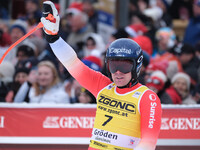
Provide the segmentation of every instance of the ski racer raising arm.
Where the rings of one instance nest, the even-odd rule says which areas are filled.
[[[74,50],[58,35],[60,18],[56,9],[53,3],[49,1],[44,1],[44,11],[41,20],[44,26],[45,38],[49,43],[55,55],[66,68],[69,72],[81,85],[92,93],[96,97],[97,105],[96,115],[89,147],[89,150],[134,150],[155,150],[156,145],[160,129],[162,112],[161,107],[160,100],[156,94],[145,86],[140,84],[137,79],[139,75],[142,64],[143,58],[142,50],[138,44],[132,40],[123,38],[115,41],[111,43],[107,51],[106,58],[106,66],[109,77],[104,76],[104,75],[89,68],[81,62],[81,61],[77,56]]]

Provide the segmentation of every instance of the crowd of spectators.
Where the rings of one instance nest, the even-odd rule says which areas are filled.
[[[104,61],[106,50],[110,43],[116,39],[121,38],[129,38],[137,42],[142,47],[144,58],[143,65],[140,73],[139,82],[145,85],[158,94],[162,104],[200,104],[200,0],[129,0],[128,25],[119,28],[115,27],[115,31],[108,37],[108,41],[105,41],[98,31],[98,0],[83,0],[72,2],[67,8],[61,19],[59,34],[66,42],[72,46],[83,63],[92,69],[99,71],[107,76]],[[0,102],[17,103],[25,102],[30,103],[95,103],[95,97],[75,80],[71,76],[61,63],[56,59],[44,37],[42,29],[39,29],[10,51],[0,66]],[[25,14],[19,13],[16,19],[10,18],[6,8],[0,6],[0,58],[9,47],[38,24],[42,15],[42,11],[41,7],[42,1],[38,0],[25,0],[24,5]],[[174,25],[174,20],[187,23],[183,31],[183,36],[177,35]],[[56,4],[57,9],[59,10],[59,3],[53,0]]]

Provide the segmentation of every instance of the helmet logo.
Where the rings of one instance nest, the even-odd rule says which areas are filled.
[[[142,51],[140,47],[136,52],[136,53],[138,56],[141,52]]]
[[[136,71],[137,72],[139,72],[142,66],[142,63],[141,63],[137,66]]]
[[[122,47],[123,48],[112,48],[110,49],[110,53],[117,53],[115,54],[122,53],[131,54],[131,49],[127,49]]]
[[[137,63],[140,63],[143,59],[143,55],[141,55],[137,61]]]

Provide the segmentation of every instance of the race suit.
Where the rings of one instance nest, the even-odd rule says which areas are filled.
[[[96,97],[97,101],[97,107],[95,120],[90,143],[89,150],[94,150],[98,149],[107,150],[128,150],[132,149],[137,150],[154,150],[155,148],[160,129],[162,111],[161,107],[160,100],[156,94],[145,86],[138,83],[130,88],[119,88],[107,77],[102,74],[91,69],[82,63],[80,59],[78,59],[74,51],[61,37],[60,39],[50,45],[53,51],[57,57],[70,73],[83,87],[87,89]]]

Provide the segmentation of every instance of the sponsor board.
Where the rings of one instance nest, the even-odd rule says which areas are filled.
[[[160,135],[159,136],[160,139],[200,139],[200,109],[198,108],[191,109],[189,108],[182,108],[184,109],[176,108],[178,109],[175,108],[171,109],[163,109],[162,119]]]
[[[0,105],[0,138],[8,139],[7,143],[8,142],[13,142],[9,138],[27,137],[31,137],[35,138],[40,137],[46,137],[55,138],[59,137],[70,138],[81,138],[79,137],[90,138],[91,136],[95,117],[96,109],[96,105],[93,107],[89,107],[85,106],[82,108],[76,107],[74,104],[73,107],[69,106],[67,108],[46,107],[42,108],[38,107],[31,108],[29,103],[27,106],[14,105],[18,107],[7,107],[8,105],[4,106]],[[172,107],[163,107],[163,111],[161,129],[159,137],[160,140],[178,139],[179,140],[194,140],[200,141],[200,107],[194,107],[196,108],[188,107],[184,107],[174,106]],[[96,134],[98,133],[98,138],[102,134],[108,137],[117,138],[113,133],[113,135],[101,132],[95,132]],[[151,110],[152,120],[153,120],[154,105],[154,99],[152,96],[152,106]],[[113,109],[110,113],[117,113],[121,114]],[[124,103],[124,105],[119,105],[123,108],[126,108]],[[149,122],[149,126],[153,125],[153,122]],[[107,103],[114,105],[116,103]],[[127,107],[128,109],[133,108],[131,107]],[[132,141],[129,142],[132,143]]]
[[[94,122],[96,109],[94,108],[52,108],[25,108],[21,109],[15,108],[0,108],[0,136],[4,136],[8,137],[10,136],[29,137],[31,136],[36,137],[90,137],[92,130]]]
[[[65,116],[61,117],[57,116],[47,116],[44,121],[43,124],[43,128],[72,128],[70,129],[75,128],[92,128],[94,124],[94,117],[90,117],[80,116],[82,117],[76,116]]]

